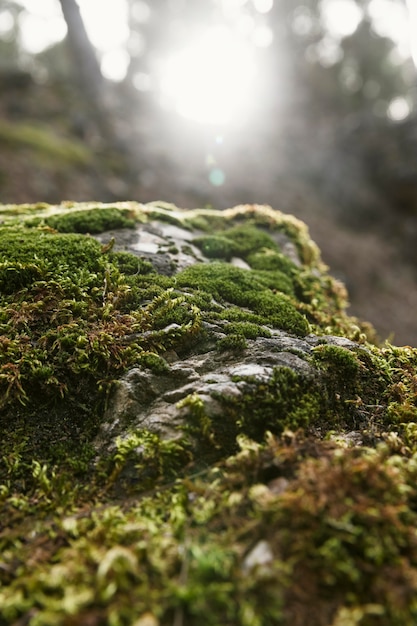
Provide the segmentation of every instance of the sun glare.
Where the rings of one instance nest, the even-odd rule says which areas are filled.
[[[417,6],[415,0],[408,0],[406,2],[409,14],[409,27],[408,29],[410,38],[412,54],[415,66],[417,66]]]
[[[363,13],[361,9],[354,0],[322,0],[321,7],[322,17],[326,27],[333,36],[344,37],[352,34],[356,29],[362,18]]]
[[[226,124],[244,112],[246,102],[254,86],[255,70],[255,61],[252,46],[226,26],[218,26],[211,28],[196,38],[186,47],[171,56],[163,65],[161,71],[161,89],[165,103],[184,117],[198,122],[210,124]]]
[[[67,29],[59,7],[53,0],[46,0],[42,3],[37,3],[37,6],[33,6],[33,2],[29,0],[20,0],[20,4],[28,10],[19,16],[19,22],[20,32],[19,39],[20,43],[25,50],[32,54],[36,54],[41,52],[47,47],[60,41],[65,37]]]

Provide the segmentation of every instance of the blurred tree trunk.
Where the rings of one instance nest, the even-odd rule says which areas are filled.
[[[68,41],[77,69],[80,83],[85,90],[93,100],[100,96],[103,89],[103,79],[98,61],[93,47],[89,39],[81,16],[79,7],[76,0],[59,0],[68,30]]]
[[[94,48],[88,37],[84,23],[76,0],[59,0],[68,31],[67,39],[74,65],[76,79],[83,97],[91,111],[93,120],[104,142],[115,148],[120,147],[120,142],[115,129],[115,116],[109,103],[105,80],[102,75],[98,59]]]
[[[127,123],[126,119],[121,119],[117,104],[112,101],[112,93],[108,83],[102,74],[96,51],[89,38],[76,0],[59,0],[68,31],[67,40],[74,68],[74,73],[81,95],[81,100],[86,103],[89,111],[90,122],[96,128],[107,155],[117,155],[117,176],[127,184],[132,175],[136,175],[135,154],[131,139],[126,137],[120,128],[120,122]],[[100,179],[102,193],[110,199],[114,196],[111,186],[111,179],[106,170],[106,165],[100,162],[97,173]]]

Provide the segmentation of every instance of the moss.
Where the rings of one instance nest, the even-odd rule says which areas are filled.
[[[216,235],[209,235],[193,239],[193,243],[200,248],[205,255],[210,258],[220,258],[228,260],[233,256],[237,256],[245,258],[251,253],[259,250],[263,248],[268,249],[277,249],[276,245],[268,234],[249,224],[242,226],[236,226],[228,229]]]
[[[38,218],[26,223],[27,226],[38,226],[43,223],[61,233],[87,233],[94,234],[103,232],[107,230],[122,228],[133,228],[135,224],[134,216],[127,209],[107,208],[98,208],[94,209],[77,211],[72,211],[66,214],[53,215],[42,220]]]
[[[153,353],[145,353],[140,355],[138,359],[138,364],[151,370],[155,373],[160,374],[169,372],[169,366],[166,360],[157,354]]]
[[[256,270],[273,271],[278,271],[283,273],[288,276],[292,276],[297,273],[297,269],[293,262],[280,252],[276,252],[267,248],[261,252],[257,251],[248,255],[247,260],[251,267]]]
[[[1,208],[0,245],[0,368],[1,406],[0,500],[2,508],[0,587],[0,624],[29,623],[33,626],[89,624],[281,626],[341,626],[348,623],[364,626],[414,626],[417,620],[417,463],[417,349],[367,343],[364,326],[345,315],[346,291],[329,277],[304,225],[267,207],[248,206],[217,212],[208,209],[184,213],[168,205],[100,204],[53,206],[44,205]],[[220,343],[240,346],[270,334],[269,326],[303,335],[311,329],[318,335],[330,332],[359,339],[363,344],[333,345],[327,337],[310,353],[298,352],[311,376],[279,366],[271,378],[244,375],[235,378],[240,398],[217,393],[211,399],[222,407],[221,416],[213,417],[206,398],[193,392],[178,405],[187,418],[186,427],[167,440],[146,429],[131,431],[100,456],[92,445],[112,385],[131,365],[149,368],[155,376],[166,376],[170,369],[163,356],[170,349],[187,358],[206,349],[206,335],[213,345],[218,333],[210,337],[211,321],[227,333]],[[205,223],[210,236],[226,237],[254,269],[244,270],[218,262],[193,267],[170,277],[158,275],[147,261],[102,245],[90,237],[24,226],[24,220],[92,211],[128,210],[133,219],[145,221],[162,215],[178,224]],[[266,231],[284,231],[300,252],[301,267],[284,259]],[[261,225],[259,238],[241,234],[255,231]]]
[[[209,293],[218,299],[243,307],[247,307],[260,315],[265,322],[286,330],[295,334],[304,335],[308,333],[308,325],[304,317],[297,311],[295,306],[285,294],[269,292],[268,287],[271,283],[262,276],[252,272],[226,264],[217,262],[209,265],[193,265],[177,275],[176,282],[178,286],[197,288]]]
[[[225,236],[217,235],[219,236],[208,236],[193,239],[193,244],[200,248],[204,255],[209,258],[218,258],[228,260],[234,255],[234,246],[232,241]]]
[[[8,146],[11,148],[31,149],[56,167],[60,165],[73,165],[84,166],[92,162],[92,156],[86,147],[85,144],[75,140],[56,136],[46,127],[20,123],[0,122],[0,140],[4,146]]]
[[[247,347],[247,343],[244,336],[242,334],[234,333],[230,333],[218,341],[216,345],[219,351],[230,351],[239,353],[244,351]]]
[[[250,390],[239,400],[227,400],[227,408],[236,419],[239,431],[250,437],[258,440],[263,438],[266,429],[278,434],[286,429],[296,430],[301,427],[306,427],[320,420],[325,410],[320,399],[319,389],[314,381],[296,373],[287,367],[275,368],[270,382],[266,383],[260,382],[255,378],[245,377],[244,380],[249,384]]]
[[[228,334],[233,334],[242,336],[249,339],[255,339],[260,336],[265,337],[271,337],[271,332],[267,328],[251,322],[246,321],[244,322],[232,322],[228,324],[225,328],[225,332]]]
[[[134,276],[148,274],[154,271],[151,263],[142,258],[138,258],[137,256],[127,252],[121,251],[110,254],[111,261],[116,264],[120,272],[128,276]]]

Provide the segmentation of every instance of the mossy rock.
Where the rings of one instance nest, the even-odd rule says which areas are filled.
[[[417,349],[379,344],[371,326],[348,316],[345,288],[330,276],[303,222],[264,206],[241,206],[221,212],[208,209],[182,210],[166,203],[112,203],[0,206],[0,423],[2,442],[0,469],[1,530],[0,624],[41,626],[82,624],[157,625],[310,626],[411,626],[417,623],[417,480]]]

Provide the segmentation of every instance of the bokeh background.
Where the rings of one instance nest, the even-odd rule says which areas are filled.
[[[417,67],[417,0],[81,0],[0,0],[0,203],[57,202],[64,200],[163,200],[187,208],[210,206],[221,209],[241,203],[265,203],[305,220],[333,274],[345,282],[351,297],[351,313],[372,322],[382,339],[389,338],[393,343],[417,345]]]

